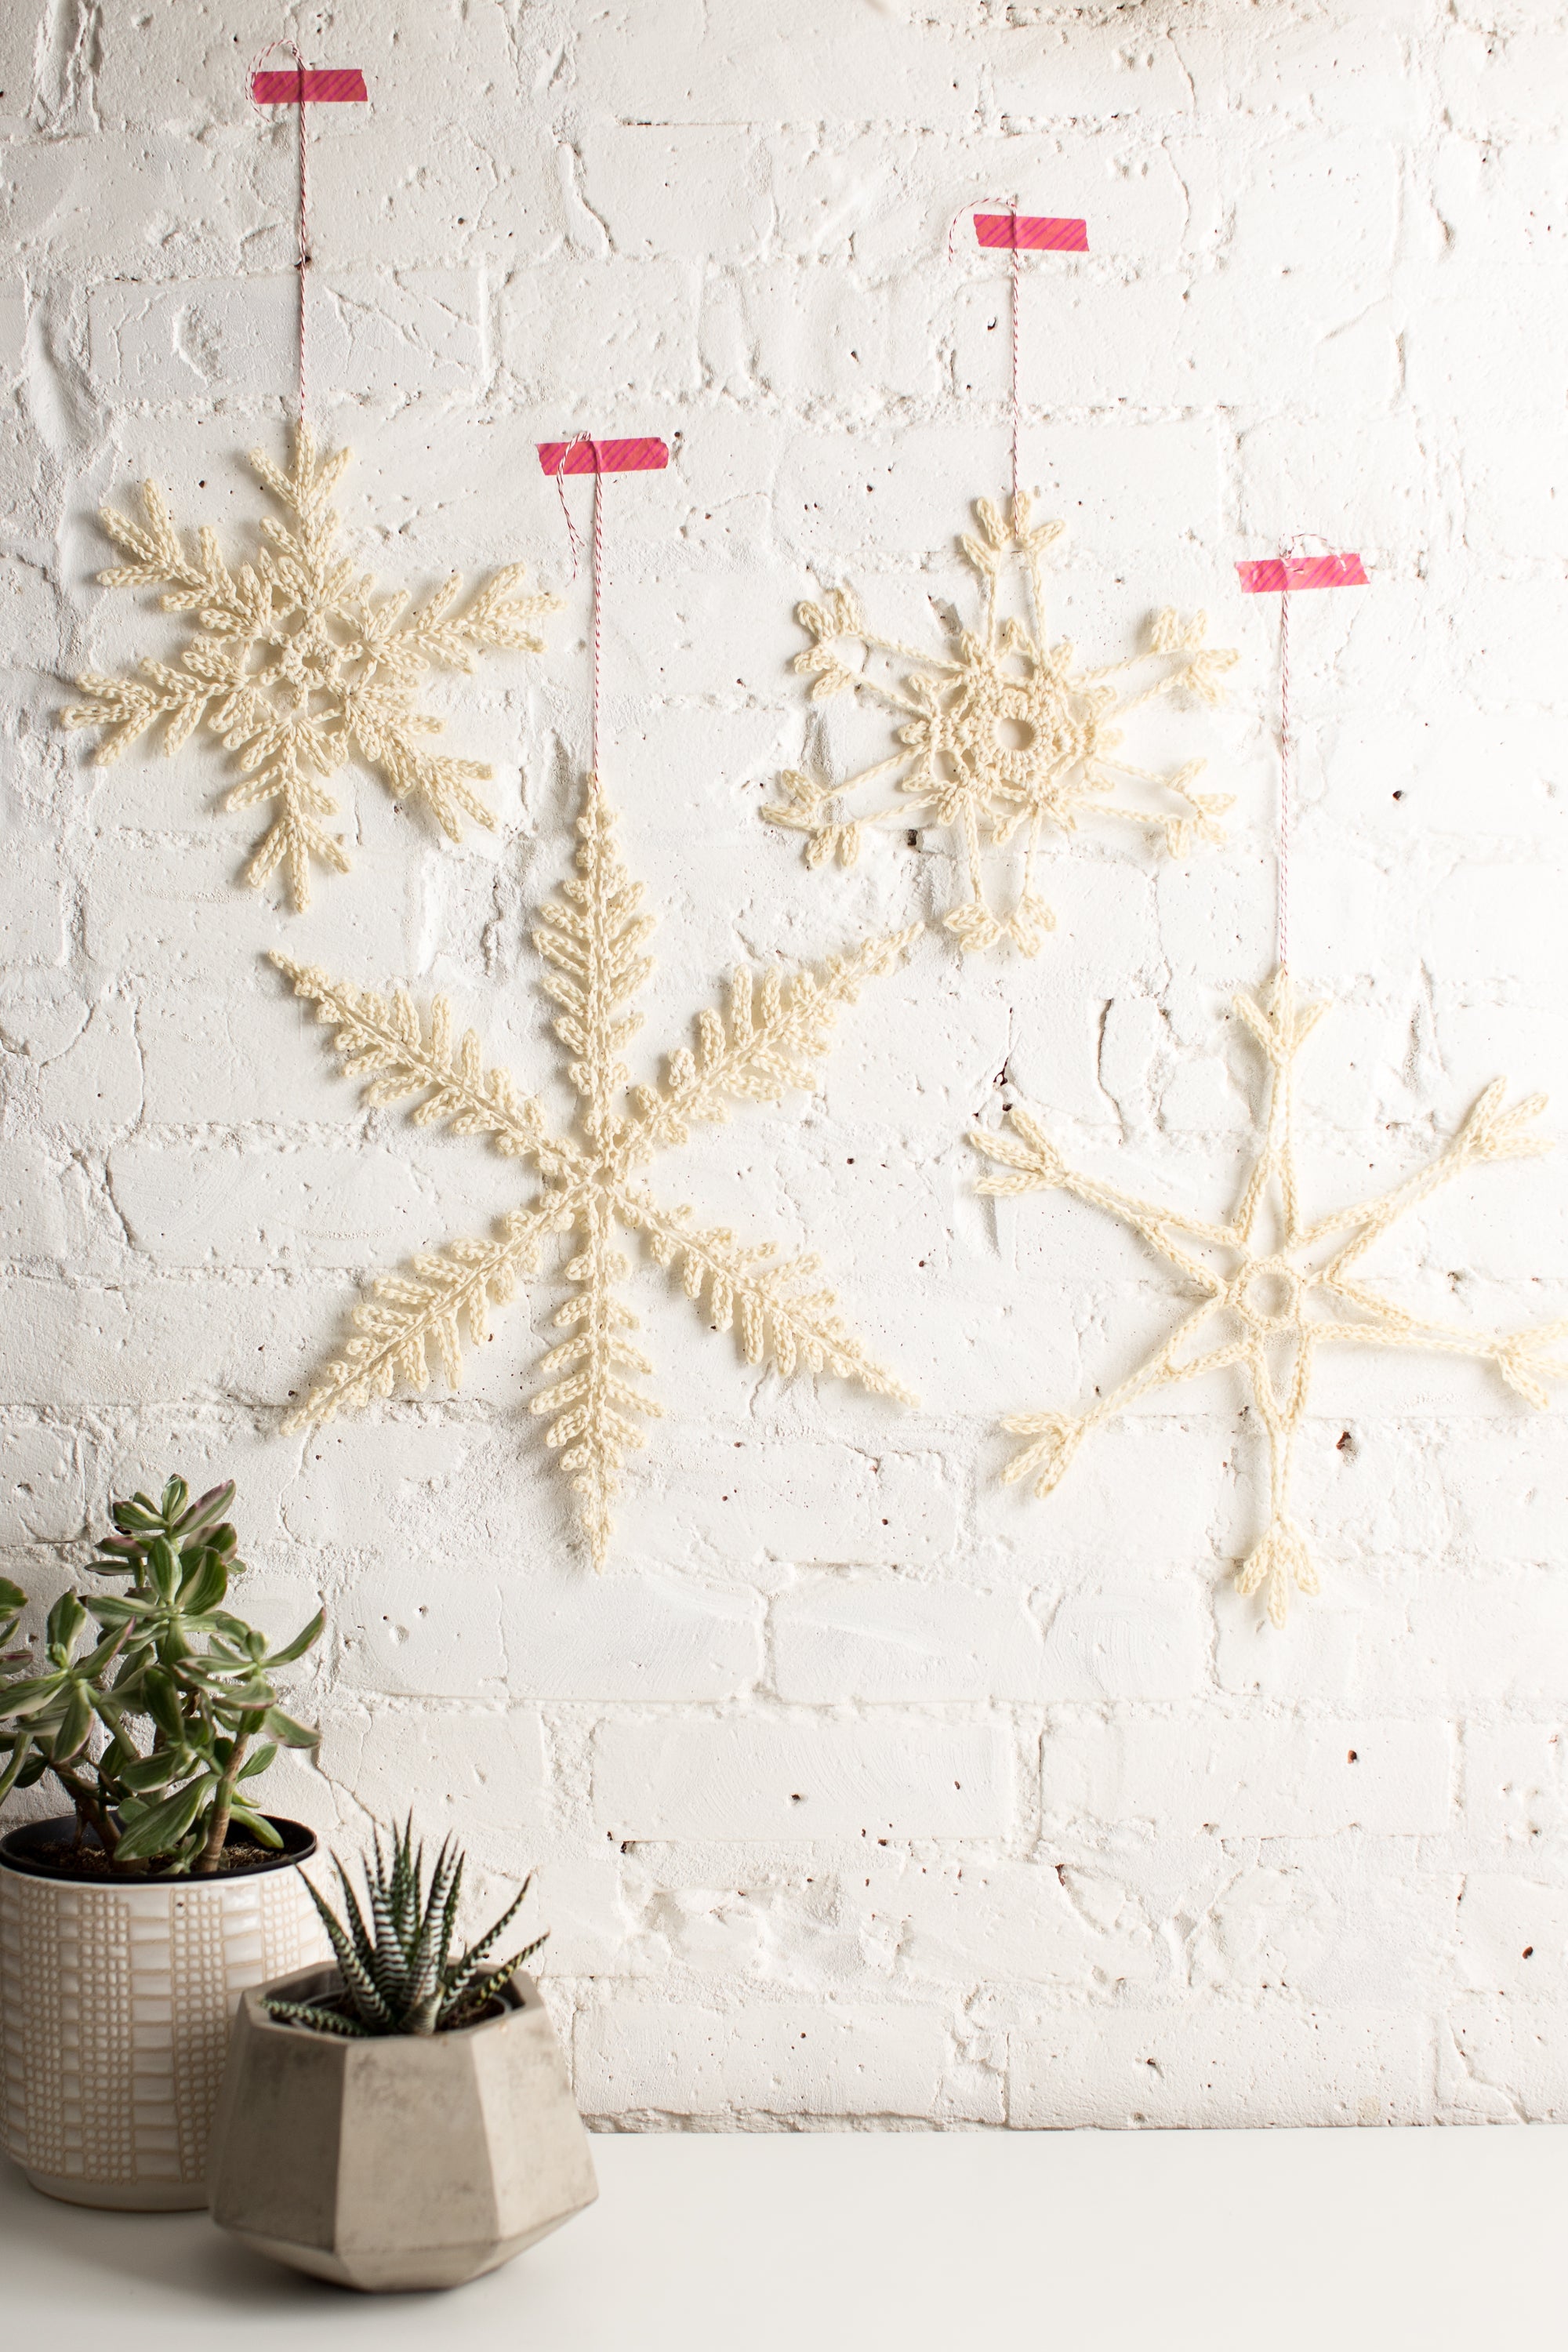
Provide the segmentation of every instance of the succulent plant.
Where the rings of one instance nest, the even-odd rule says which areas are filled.
[[[530,1891],[531,1876],[505,1912],[457,1959],[450,1956],[460,1899],[465,1857],[449,1838],[442,1844],[426,1893],[424,1844],[415,1845],[411,1813],[401,1831],[394,1826],[390,1859],[384,1852],[379,1832],[374,1835],[374,1857],[363,1861],[370,1923],[368,1927],[343,1864],[333,1857],[346,1915],[342,1919],[314,1886],[306,1883],[333,1948],[342,1985],[342,1992],[302,2002],[268,1998],[268,2011],[277,2021],[341,2036],[427,2035],[471,2025],[510,1978],[547,1940],[542,1934],[502,1963],[489,1965],[489,1956]]]
[[[216,1869],[232,1822],[268,1850],[282,1842],[246,1793],[283,1746],[311,1748],[320,1736],[279,1707],[273,1672],[300,1657],[321,1637],[322,1612],[279,1650],[224,1606],[231,1580],[243,1571],[235,1528],[225,1519],[236,1490],[231,1481],[190,1502],[187,1483],[174,1475],[156,1504],[142,1493],[110,1506],[116,1533],[101,1541],[89,1572],[130,1580],[124,1593],[65,1593],[47,1614],[42,1659],[25,1649],[8,1650],[27,1596],[8,1580],[0,1581],[0,1799],[50,1774],[71,1799],[81,1836],[90,1828],[115,1874],[209,1874]]]

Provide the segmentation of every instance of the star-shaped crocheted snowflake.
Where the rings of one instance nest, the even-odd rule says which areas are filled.
[[[1078,671],[1071,644],[1046,645],[1042,558],[1066,527],[1057,520],[1031,528],[1026,497],[1017,497],[1009,526],[989,500],[975,503],[982,534],[959,542],[984,586],[980,632],[955,629],[945,659],[874,634],[848,588],[797,608],[812,641],[793,666],[813,678],[813,701],[858,688],[900,718],[897,752],[837,784],[794,772],[783,776],[786,800],[763,811],[772,822],[807,835],[806,863],[856,863],[866,826],[931,818],[961,832],[969,896],[942,918],[966,950],[988,948],[1005,939],[1033,957],[1056,919],[1033,888],[1040,836],[1047,821],[1070,833],[1090,809],[1154,835],[1173,855],[1184,855],[1198,837],[1217,842],[1229,797],[1196,793],[1201,760],[1163,778],[1122,758],[1121,720],[1147,702],[1180,688],[1207,705],[1222,700],[1221,675],[1236,663],[1236,653],[1205,646],[1206,616],[1183,623],[1172,610],[1157,615],[1143,652],[1100,669]],[[1007,845],[1022,827],[1025,842],[1018,894],[1010,912],[986,896],[984,845]],[[845,796],[871,781],[896,782],[900,801],[855,816],[844,814]],[[1003,578],[1011,559],[1020,560],[1027,583],[1027,620],[1003,616]],[[1110,681],[1148,660],[1169,665],[1136,691],[1121,697]],[[1165,810],[1106,798],[1125,781],[1168,798]],[[879,673],[890,662],[918,665],[900,681]]]
[[[404,1381],[424,1390],[433,1352],[454,1387],[460,1381],[460,1323],[477,1344],[486,1338],[489,1307],[537,1271],[547,1235],[573,1233],[577,1247],[563,1272],[578,1292],[553,1318],[569,1336],[541,1365],[553,1381],[530,1408],[552,1418],[546,1441],[560,1453],[596,1564],[603,1562],[623,1454],[645,1442],[635,1415],[657,1416],[662,1408],[631,1380],[653,1368],[626,1336],[638,1322],[616,1294],[631,1265],[616,1246],[616,1231],[641,1232],[657,1264],[673,1273],[714,1330],[737,1328],[747,1363],[771,1361],[786,1379],[801,1366],[855,1381],[873,1392],[913,1402],[909,1391],[875,1364],[839,1315],[832,1291],[815,1286],[816,1256],[779,1262],[773,1244],[742,1244],[726,1229],[696,1227],[687,1208],[664,1209],[642,1182],[642,1170],[700,1123],[722,1122],[734,1101],[774,1102],[791,1088],[812,1089],[840,1008],[855,1002],[865,981],[896,966],[919,928],[868,940],[816,971],[734,975],[726,1013],[708,1008],[698,1016],[698,1050],[675,1049],[658,1083],[631,1088],[618,1055],[642,1022],[626,1007],[653,970],[641,950],[653,926],[615,850],[612,816],[593,778],[579,823],[578,873],[542,911],[534,942],[546,965],[542,986],[563,1009],[554,1024],[580,1105],[573,1133],[550,1134],[538,1101],[519,1096],[507,1072],[485,1068],[474,1032],[454,1047],[448,1005],[436,999],[427,1034],[405,992],[386,999],[272,957],[330,1026],[345,1071],[366,1079],[365,1100],[378,1106],[418,1095],[415,1123],[449,1122],[458,1135],[488,1135],[502,1155],[533,1163],[543,1181],[533,1201],[510,1213],[490,1241],[459,1240],[375,1285],[352,1318],[356,1333],[284,1428],[324,1423]]]
[[[1354,1271],[1373,1243],[1401,1216],[1450,1181],[1480,1163],[1539,1154],[1551,1147],[1529,1129],[1545,1106],[1539,1095],[1505,1108],[1503,1079],[1488,1087],[1454,1138],[1430,1164],[1370,1202],[1305,1223],[1299,1202],[1292,1129],[1294,1063],[1327,1004],[1298,1004],[1288,975],[1279,972],[1258,1001],[1238,994],[1236,1008],[1261,1047],[1271,1075],[1266,1135],[1231,1222],[1218,1225],[1143,1201],[1070,1170],[1034,1114],[1020,1105],[1010,1109],[1011,1131],[971,1136],[971,1142],[1006,1172],[983,1178],[978,1190],[996,1196],[1060,1189],[1103,1209],[1134,1230],[1201,1293],[1201,1301],[1138,1370],[1079,1416],[1047,1412],[1010,1416],[1002,1426],[1031,1441],[1003,1474],[1008,1483],[1031,1476],[1041,1497],[1051,1492],[1088,1433],[1142,1397],[1175,1381],[1237,1364],[1245,1368],[1269,1447],[1270,1517],[1265,1535],[1237,1572],[1237,1589],[1247,1596],[1266,1586],[1268,1616],[1277,1626],[1285,1622],[1291,1579],[1303,1593],[1317,1594],[1320,1582],[1304,1532],[1289,1515],[1292,1453],[1307,1406],[1314,1354],[1326,1344],[1437,1351],[1494,1362],[1509,1385],[1533,1408],[1550,1404],[1543,1381],[1568,1378],[1568,1366],[1547,1352],[1568,1334],[1568,1321],[1501,1335],[1420,1319],[1368,1287]]]
[[[134,560],[99,575],[109,587],[163,587],[163,609],[195,615],[199,631],[172,665],[149,658],[130,677],[80,676],[76,684],[90,699],[61,713],[64,726],[103,730],[93,764],[110,765],[151,726],[164,721],[164,752],[176,753],[204,720],[237,758],[244,779],[224,796],[226,809],[275,803],[278,810],[245,872],[259,887],[282,865],[296,908],[309,904],[310,859],[344,873],[349,859],[321,821],[338,811],[324,782],[353,757],[381,776],[395,797],[424,801],[448,838],[459,839],[464,814],[489,827],[495,819],[472,787],[492,772],[486,764],[428,751],[424,743],[443,723],[416,707],[420,685],[433,666],[472,670],[477,654],[489,648],[543,649],[531,625],[560,603],[551,593],[522,594],[523,567],[503,568],[459,608],[460,575],[454,574],[421,606],[398,593],[375,601],[374,579],[334,551],[341,519],[328,500],[352,454],[346,448],[317,459],[310,432],[300,426],[287,475],[258,449],[249,462],[292,521],[263,516],[258,559],[230,572],[211,528],[202,529],[194,559],[185,550],[155,484],[143,486],[144,524],[104,508],[104,531]]]

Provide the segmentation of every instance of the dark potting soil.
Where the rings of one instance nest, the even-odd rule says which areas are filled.
[[[36,1874],[68,1880],[89,1880],[129,1884],[166,1883],[175,1874],[153,1867],[116,1869],[100,1847],[84,1843],[79,1847],[68,1842],[51,1848],[37,1850],[28,1856],[29,1869]],[[201,1874],[205,1877],[224,1877],[247,1873],[260,1866],[275,1865],[279,1857],[253,1840],[227,1843],[218,1857],[216,1871]],[[200,1884],[193,1872],[177,1874]]]
[[[492,1995],[480,2011],[458,2029],[447,2028],[445,2032],[464,2032],[505,2014],[513,2003],[498,1995]],[[344,1994],[315,1996],[310,2006],[351,2019],[358,2015]],[[319,2034],[324,2031],[297,2018],[284,2019],[273,2018],[272,2022],[287,2025],[301,2032]],[[386,2036],[372,2036],[367,2038],[405,2038]]]

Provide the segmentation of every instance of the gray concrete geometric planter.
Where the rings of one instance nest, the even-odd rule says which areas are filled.
[[[245,1994],[239,2004],[213,2133],[208,2184],[213,2219],[261,2252],[321,2278],[369,2292],[453,2286],[500,2265],[585,2208],[598,2194],[585,2132],[572,2099],[563,2062],[533,1980],[521,1972],[507,1990],[505,2013],[456,2032],[342,2040],[269,2019],[263,1995],[307,2000],[336,1989],[336,1971],[319,1967]]]

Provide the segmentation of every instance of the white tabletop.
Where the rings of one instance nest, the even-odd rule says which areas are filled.
[[[363,2297],[306,2281],[243,2252],[199,2215],[139,2217],[90,2213],[41,2199],[0,2158],[0,2307],[7,2347],[100,2341],[121,2352],[196,2342],[302,2352],[340,2345],[556,2352],[975,2352],[982,2345],[1060,2346],[1066,2351],[1402,2352],[1562,2340],[1568,2135],[1543,2126],[1446,2130],[595,2137],[601,2200],[592,2210],[504,2270],[449,2294]]]

